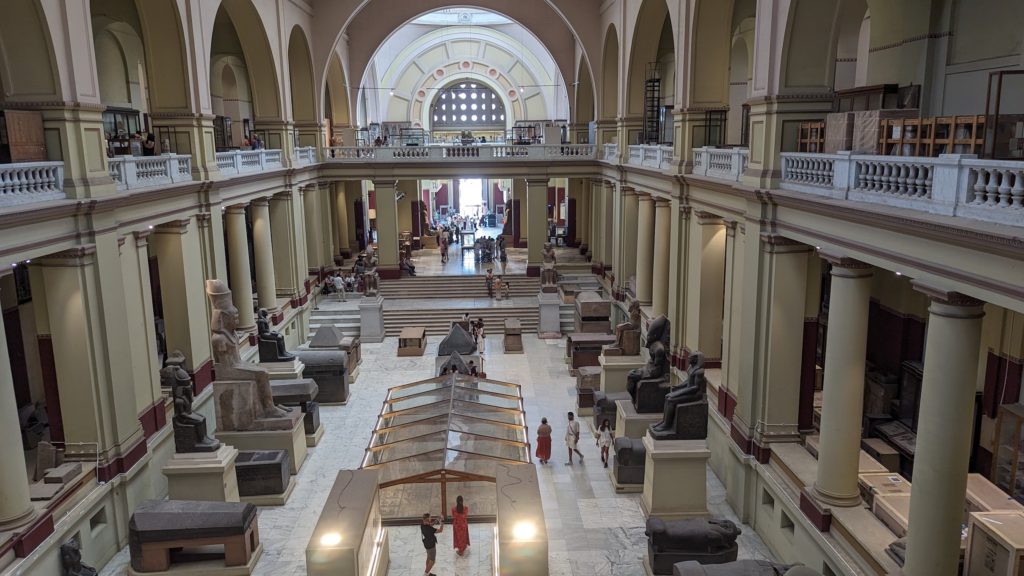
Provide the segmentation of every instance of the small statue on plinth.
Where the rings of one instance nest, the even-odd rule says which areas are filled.
[[[551,243],[546,241],[543,246],[543,263],[545,268],[553,268],[557,264],[557,260],[555,252]]]
[[[270,319],[267,309],[260,309],[257,317],[258,339],[258,349],[260,362],[284,362],[292,360],[296,357],[288,352],[285,344],[284,337],[279,333],[270,329]]]
[[[670,323],[666,316],[662,315],[651,322],[648,330],[646,346],[649,352],[650,358],[643,367],[631,370],[627,376],[627,390],[637,411],[641,413],[647,413],[661,411],[663,407],[664,398],[669,389],[670,373],[668,357],[668,346],[670,342]]]
[[[182,368],[176,368],[175,381],[172,389],[174,412],[173,425],[175,444],[175,452],[180,453],[205,452],[216,452],[221,446],[220,442],[208,436],[205,417],[193,412],[192,407],[194,396],[191,378]]]
[[[379,291],[379,276],[375,268],[362,274],[362,280],[364,288],[364,296],[372,297],[373,296],[377,296]]]
[[[671,388],[665,399],[662,422],[650,425],[649,430],[651,437],[656,440],[688,440],[703,439],[707,437],[707,417],[706,378],[704,372],[704,354],[698,351],[689,356],[686,379],[678,386]]]
[[[634,356],[639,354],[640,344],[640,325],[641,313],[639,301],[634,299],[630,304],[628,309],[629,313],[629,318],[627,322],[621,323],[616,326],[614,331],[616,339],[615,343],[604,348],[602,354],[606,356]]]
[[[184,355],[181,351],[176,349],[172,353],[168,355],[164,362],[164,367],[159,371],[161,387],[164,388],[173,389],[176,381],[176,374],[178,369],[184,369],[186,359]]]
[[[78,539],[74,538],[64,543],[60,546],[60,554],[62,566],[62,576],[96,576],[98,571],[94,568],[82,563],[81,545]]]

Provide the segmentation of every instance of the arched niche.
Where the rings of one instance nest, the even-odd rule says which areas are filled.
[[[244,60],[236,54],[216,54],[211,63],[210,86],[212,110],[215,115],[231,118],[230,137],[226,143],[231,146],[240,146],[248,135],[245,131],[245,120],[251,121],[253,117],[253,104],[248,71]]]
[[[648,64],[656,64],[661,82],[661,92],[663,96],[666,92],[666,81],[674,81],[674,72],[675,52],[671,25],[666,0],[643,0],[634,27],[627,74],[625,112],[627,116],[638,117],[643,115],[645,83],[648,71]],[[671,63],[672,67],[665,67],[666,63]],[[667,54],[672,54],[667,58],[663,57]],[[660,104],[666,103],[661,99]],[[667,88],[670,93],[673,89]]]
[[[93,19],[94,47],[101,100],[106,107],[130,108],[146,113],[150,111],[148,92],[148,83],[143,42],[136,29],[125,21],[114,21],[101,17]]]
[[[340,59],[335,52],[331,57],[326,75],[325,98],[325,117],[331,121],[332,127],[351,127],[352,121],[348,85],[346,74]]]
[[[618,115],[619,73],[619,43],[617,30],[614,25],[610,25],[606,31],[602,53],[601,67],[602,71],[601,80],[600,119],[614,121]]]
[[[221,57],[232,56],[241,60],[247,73],[252,96],[253,120],[257,122],[264,120],[279,120],[283,119],[279,87],[278,75],[268,36],[258,13],[250,0],[222,0],[215,19],[211,44],[211,64]],[[216,80],[212,64],[211,66],[211,88]]]
[[[688,83],[689,91],[686,106],[690,108],[719,108],[729,104],[730,65],[732,57],[733,19],[734,2],[730,0],[696,0],[692,30],[692,49],[689,53],[689,62],[690,78]]]
[[[48,26],[39,0],[3,0],[3,16],[0,20],[0,94],[0,100],[7,102],[57,102],[63,100],[63,96]]]
[[[460,72],[456,69],[452,69],[442,77],[437,77],[433,75],[416,90],[415,95],[410,105],[409,118],[413,119],[413,126],[427,129],[431,128],[431,106],[439,89],[463,82],[471,82],[480,84],[488,87],[498,96],[505,111],[505,128],[510,130],[516,120],[527,118],[522,100],[517,95],[509,97],[511,93],[517,91],[507,81],[503,83],[478,72]]]
[[[292,28],[289,39],[288,48],[289,72],[289,82],[291,98],[292,117],[299,129],[298,134],[299,146],[317,146],[317,119],[311,58],[307,39],[301,27],[297,25]]]
[[[571,120],[574,124],[583,125],[596,120],[596,113],[594,87],[588,66],[581,60],[578,69],[576,78],[574,94],[575,98],[575,106],[573,107]]]

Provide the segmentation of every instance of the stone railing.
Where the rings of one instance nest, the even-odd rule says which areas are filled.
[[[191,156],[180,154],[164,154],[157,156],[120,156],[108,159],[108,168],[110,176],[115,182],[117,190],[127,190],[192,181],[191,162]]]
[[[628,148],[628,156],[627,163],[630,165],[654,169],[661,171],[671,169],[674,161],[674,152],[672,146],[652,145],[630,145]]]
[[[64,182],[64,167],[63,162],[27,162],[29,163],[0,164],[0,207],[65,198],[63,186]]]
[[[608,162],[617,163],[619,156],[619,148],[618,144],[612,143],[603,144],[602,161]]]
[[[295,147],[295,165],[300,166],[308,165],[316,163],[316,147],[312,146],[307,146],[303,147]]]
[[[702,176],[734,182],[739,182],[747,166],[749,159],[749,150],[745,148],[725,148],[703,147],[693,149],[693,165],[692,174]]]
[[[216,153],[216,159],[219,170],[226,175],[235,175],[244,173],[259,172],[271,169],[278,169],[283,167],[281,150],[258,149],[260,150],[235,150]]]
[[[942,155],[937,158],[854,155],[848,152],[833,154],[810,154],[782,153],[783,172],[780,188],[833,198],[908,208],[950,216],[957,216],[1024,227],[1024,162],[1012,161],[980,160],[972,155]]]
[[[588,144],[524,145],[495,144],[474,146],[419,146],[397,147],[332,147],[325,150],[324,162],[355,162],[362,163],[371,162],[392,163],[506,161],[564,161],[596,159],[597,146]]]

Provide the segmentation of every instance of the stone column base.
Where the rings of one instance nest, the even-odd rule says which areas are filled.
[[[682,440],[656,441],[645,435],[642,441],[647,452],[645,466],[644,488],[641,500],[641,506],[645,516],[673,520],[696,516],[708,515],[706,486],[707,478],[707,462],[711,455],[706,440]]]
[[[239,502],[239,496],[235,467],[235,461],[239,452],[235,447],[223,444],[217,452],[176,453],[161,470],[168,480],[168,497],[173,500],[193,500]]]

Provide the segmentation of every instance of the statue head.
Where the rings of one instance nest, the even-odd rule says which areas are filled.
[[[641,309],[639,300],[634,299],[630,304],[628,309],[630,321],[631,324],[638,326],[640,321]]]
[[[211,324],[211,331],[216,332],[232,332],[238,327],[239,315],[237,308],[233,304],[231,291],[221,279],[206,280],[206,289],[212,307]]]
[[[61,561],[65,574],[75,574],[82,569],[82,558],[80,544],[77,539],[72,538],[61,545],[60,550]]]
[[[652,321],[649,325],[647,336],[647,347],[650,348],[654,342],[660,342],[664,345],[668,346],[670,338],[670,323],[665,315],[660,315]]]
[[[714,518],[707,520],[711,531],[720,536],[724,541],[729,542],[735,541],[735,540],[742,531],[735,523],[727,519],[715,519]]]
[[[185,363],[186,359],[183,353],[179,350],[175,348],[165,359],[164,363],[165,367],[182,367]]]
[[[688,370],[691,372],[699,369],[703,369],[705,361],[703,352],[695,351],[689,355]]]
[[[269,315],[267,310],[264,308],[260,308],[262,309],[259,309],[258,315],[260,319],[267,320]]]

